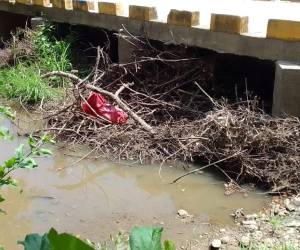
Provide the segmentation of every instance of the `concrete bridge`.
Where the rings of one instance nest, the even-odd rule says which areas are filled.
[[[57,22],[90,26],[112,30],[117,32],[125,27],[130,32],[136,35],[144,35],[151,39],[173,44],[183,44],[212,50],[221,53],[228,53],[236,55],[245,56],[274,61],[276,67],[273,100],[273,115],[281,115],[285,113],[300,116],[300,3],[276,1],[228,0],[187,0],[183,1],[175,0],[170,1],[146,0],[119,0],[119,2],[109,1],[43,0],[0,0],[0,33],[9,30],[12,26],[17,24],[16,14],[34,17],[44,15],[50,20]],[[126,53],[130,53],[130,48],[125,48],[120,40],[119,47],[120,56],[126,58]]]

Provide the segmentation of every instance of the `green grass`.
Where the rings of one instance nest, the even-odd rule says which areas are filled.
[[[43,100],[46,101],[58,97],[61,91],[57,88],[54,88],[48,85],[48,82],[41,78],[38,66],[34,64],[27,65],[22,63],[20,63],[13,67],[8,68],[0,70],[0,95],[5,98],[18,100],[24,103],[30,104],[34,104],[39,102]]]
[[[30,56],[26,57],[22,56],[18,57],[16,49],[15,61],[15,65],[6,68],[0,69],[0,95],[6,98],[19,100],[27,104],[35,104],[44,101],[48,101],[61,96],[62,90],[60,87],[65,87],[66,83],[61,78],[55,77],[51,78],[51,80],[41,78],[41,74],[52,71],[62,71],[66,72],[71,70],[72,68],[70,57],[71,57],[70,44],[69,39],[61,40],[56,40],[54,27],[46,23],[47,24],[33,31],[25,30],[15,34],[16,38],[15,41],[30,43],[29,48],[32,48],[33,52]],[[22,33],[25,40],[21,41]],[[47,82],[51,81],[51,85]]]
[[[240,246],[240,249],[243,250],[295,250],[299,249],[295,245],[283,242],[283,243],[276,244],[272,246],[266,245],[266,244],[253,241],[251,241],[249,246]]]
[[[282,218],[279,217],[281,216],[270,216],[269,220],[269,224],[271,225],[273,232],[274,232],[279,229],[282,225]]]

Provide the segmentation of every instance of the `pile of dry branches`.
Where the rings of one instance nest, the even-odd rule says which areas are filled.
[[[258,109],[254,101],[240,104],[231,105],[223,101],[215,101],[210,95],[212,73],[208,64],[190,54],[184,49],[161,46],[155,46],[146,40],[142,40],[127,33],[122,37],[128,40],[136,49],[130,62],[123,64],[116,64],[111,62],[104,48],[98,48],[96,64],[92,73],[86,79],[81,79],[74,75],[62,72],[51,72],[43,77],[48,77],[54,75],[69,78],[73,83],[74,102],[68,106],[62,107],[53,114],[48,117],[48,129],[54,132],[64,140],[75,143],[82,143],[89,144],[96,151],[105,157],[117,159],[137,160],[141,163],[148,162],[161,162],[172,161],[197,162],[206,167],[214,167],[225,174],[229,179],[238,182],[258,182],[274,192],[283,191],[300,191],[300,121],[296,118],[290,118],[282,119],[270,117]],[[82,112],[80,103],[85,100],[91,90],[105,95],[111,102],[125,110],[132,119],[125,125],[113,125],[98,117],[89,116]]]
[[[4,48],[0,50],[0,68],[14,64],[16,59],[29,58],[33,56],[35,52],[34,53],[35,50],[33,44],[33,35],[32,31],[28,28],[23,29],[19,28],[13,35],[12,33],[12,38],[7,42],[4,43]]]

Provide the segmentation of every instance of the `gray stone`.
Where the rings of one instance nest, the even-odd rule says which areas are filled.
[[[225,236],[221,238],[222,245],[223,244],[228,244],[230,241],[231,240],[229,236]]]
[[[274,244],[274,242],[275,240],[271,238],[268,238],[264,239],[264,245],[265,243],[268,247],[272,247]]]
[[[296,207],[300,207],[300,197],[294,197],[292,200],[293,205],[298,206]]]
[[[242,221],[242,223],[244,226],[255,225],[256,225],[256,221],[252,220],[244,220],[246,221]]]
[[[212,248],[215,249],[219,249],[221,247],[222,243],[220,239],[214,239],[211,244]]]
[[[300,227],[300,220],[299,220],[293,219],[295,220],[290,220],[283,224],[287,227]]]
[[[186,210],[180,209],[177,211],[177,213],[181,218],[185,218],[190,216]]]
[[[263,238],[263,234],[262,231],[255,231],[253,234],[253,238],[256,240],[261,240]]]
[[[240,242],[240,244],[244,246],[248,246],[250,243],[250,237],[246,236],[242,236]]]
[[[258,230],[258,226],[253,224],[251,224],[243,227],[247,228],[250,232],[254,232]]]
[[[258,215],[254,213],[255,214],[248,214],[244,217],[248,220],[253,220],[257,219]]]

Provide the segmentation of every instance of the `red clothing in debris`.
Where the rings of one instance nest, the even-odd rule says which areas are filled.
[[[87,102],[82,102],[81,105],[84,112],[93,116],[97,117],[97,115],[103,117],[112,123],[117,124],[123,124],[127,123],[128,117],[128,115],[121,109],[112,105],[106,101],[106,100],[102,95],[98,93],[92,92],[89,97],[88,96]]]

